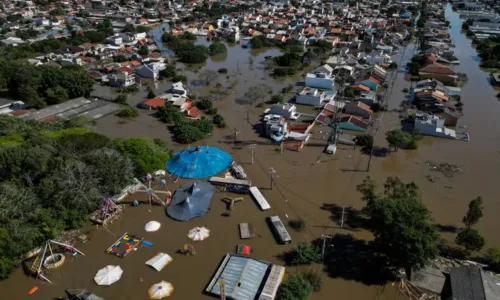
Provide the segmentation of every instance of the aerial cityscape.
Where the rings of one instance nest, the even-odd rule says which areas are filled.
[[[153,0],[9,0],[1,3],[0,76],[0,290],[3,299],[67,299],[71,300],[158,299],[310,300],[333,299],[426,299],[481,300],[500,299],[500,248],[498,208],[500,157],[500,4],[495,0],[408,1],[286,0],[273,1]]]

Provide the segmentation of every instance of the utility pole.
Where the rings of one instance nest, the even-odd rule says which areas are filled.
[[[326,244],[326,239],[330,239],[333,237],[330,235],[323,235],[322,233],[321,237],[323,241],[322,247],[321,258],[323,260],[324,260],[325,252],[326,252],[325,248]]]
[[[272,167],[270,167],[269,170],[269,172],[271,176],[271,190],[273,189],[274,181],[274,175],[276,172],[276,170]]]
[[[235,129],[237,128],[235,128],[234,131],[234,143],[238,142],[237,141],[237,135],[241,133]]]
[[[254,162],[254,149],[256,148],[256,144],[252,144],[247,147],[251,150],[251,163],[253,166]]]

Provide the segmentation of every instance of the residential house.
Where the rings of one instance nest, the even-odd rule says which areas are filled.
[[[378,104],[378,102],[376,92],[372,91],[368,91],[366,92],[361,92],[361,93],[358,100],[359,101],[369,106],[370,108],[374,106],[372,105]]]
[[[420,69],[419,73],[420,79],[436,79],[440,81],[445,84],[450,84],[454,85],[457,83],[458,79],[457,73],[451,69],[441,64],[437,63],[432,63]]]
[[[137,107],[145,109],[153,110],[157,110],[159,107],[163,107],[166,105],[165,104],[164,100],[160,97],[156,97],[151,99],[146,99],[137,104]]]
[[[25,41],[20,38],[14,37],[9,37],[5,39],[0,41],[0,42],[2,45],[3,46],[14,46],[12,47],[18,46],[26,43],[25,42]]]
[[[354,131],[359,132],[364,132],[368,129],[369,125],[360,118],[352,115],[348,115],[342,114],[344,115],[341,115],[337,122],[338,122],[338,128],[344,130]]]
[[[152,63],[153,64],[147,64],[143,65],[136,69],[136,74],[144,78],[149,78],[156,79],[159,75],[159,70],[156,64]]]
[[[296,110],[296,106],[292,104],[288,103],[284,103],[286,104],[277,104],[273,105],[270,109],[266,110],[265,114],[272,114],[279,115],[287,119],[292,120],[296,120],[299,116],[299,115]]]
[[[135,84],[135,75],[131,73],[124,72],[120,72],[115,74],[111,74],[107,76],[109,86],[120,87],[126,87]]]
[[[380,83],[379,80],[375,79],[375,78],[371,76],[367,78],[366,79],[355,82],[355,84],[359,85],[360,84],[370,88],[370,90],[375,91],[376,91]]]
[[[354,73],[354,69],[352,66],[344,65],[339,65],[334,68],[334,72],[333,72],[337,77],[342,78],[347,78],[351,77]]]
[[[305,80],[305,85],[309,87],[325,89],[331,90],[333,88],[335,77],[332,73],[333,73],[333,68],[326,64],[319,67],[312,73],[307,73]]]
[[[348,103],[344,106],[344,110],[346,114],[348,114],[361,117],[364,119],[370,119],[373,112],[370,108],[371,107],[367,105],[360,101],[355,101],[357,102],[352,102]]]
[[[119,46],[123,44],[123,40],[122,36],[118,35],[114,36],[112,36],[107,38],[106,41],[107,43],[112,44],[116,46]]]
[[[336,91],[324,91],[322,92],[314,88],[306,87],[296,95],[295,100],[297,104],[309,105],[318,107],[334,99],[336,95]]]
[[[416,115],[414,127],[416,129],[423,135],[427,135],[432,136],[446,138],[456,139],[456,131],[446,128],[444,124],[445,120],[439,116],[422,113]]]

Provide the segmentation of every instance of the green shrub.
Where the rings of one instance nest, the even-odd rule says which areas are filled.
[[[138,110],[134,107],[127,106],[119,110],[116,115],[119,117],[127,119],[132,119],[138,116],[139,114]]]

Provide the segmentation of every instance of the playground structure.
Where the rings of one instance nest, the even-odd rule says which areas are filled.
[[[121,237],[106,250],[107,253],[110,254],[114,255],[118,257],[123,258],[133,251],[133,249],[137,247],[143,240],[143,238],[136,237],[128,234],[129,233],[124,233]]]
[[[111,223],[115,220],[118,219],[123,211],[123,207],[121,205],[117,205],[111,198],[102,197],[101,200],[99,209],[90,215],[89,219],[93,222],[97,224],[104,225],[108,225],[106,224]]]
[[[193,245],[189,244],[184,244],[183,249],[180,250],[181,253],[187,255],[195,255],[196,253],[195,247]]]
[[[134,192],[144,192],[148,195],[150,205],[154,201],[163,206],[165,206],[170,202],[169,200],[171,196],[172,195],[170,191],[165,191],[157,190],[153,189],[151,183],[152,185],[153,178],[151,174],[147,174],[146,179],[146,181],[147,185],[146,185],[137,179],[135,177],[134,179],[136,183],[136,189],[130,192],[136,193]],[[162,194],[167,196],[166,200],[161,199],[159,195],[157,194]]]
[[[43,268],[48,269],[54,269],[62,266],[65,261],[65,256],[61,253],[54,253],[51,244],[59,247],[63,247],[66,252],[75,255],[79,254],[83,255],[85,254],[74,247],[70,245],[52,240],[48,240],[43,247],[41,247],[29,252],[25,257],[25,260],[29,259],[36,256],[35,260],[32,264],[29,269],[29,274],[38,278],[46,281],[52,283],[48,278],[44,275]],[[46,254],[50,253],[50,255]]]

